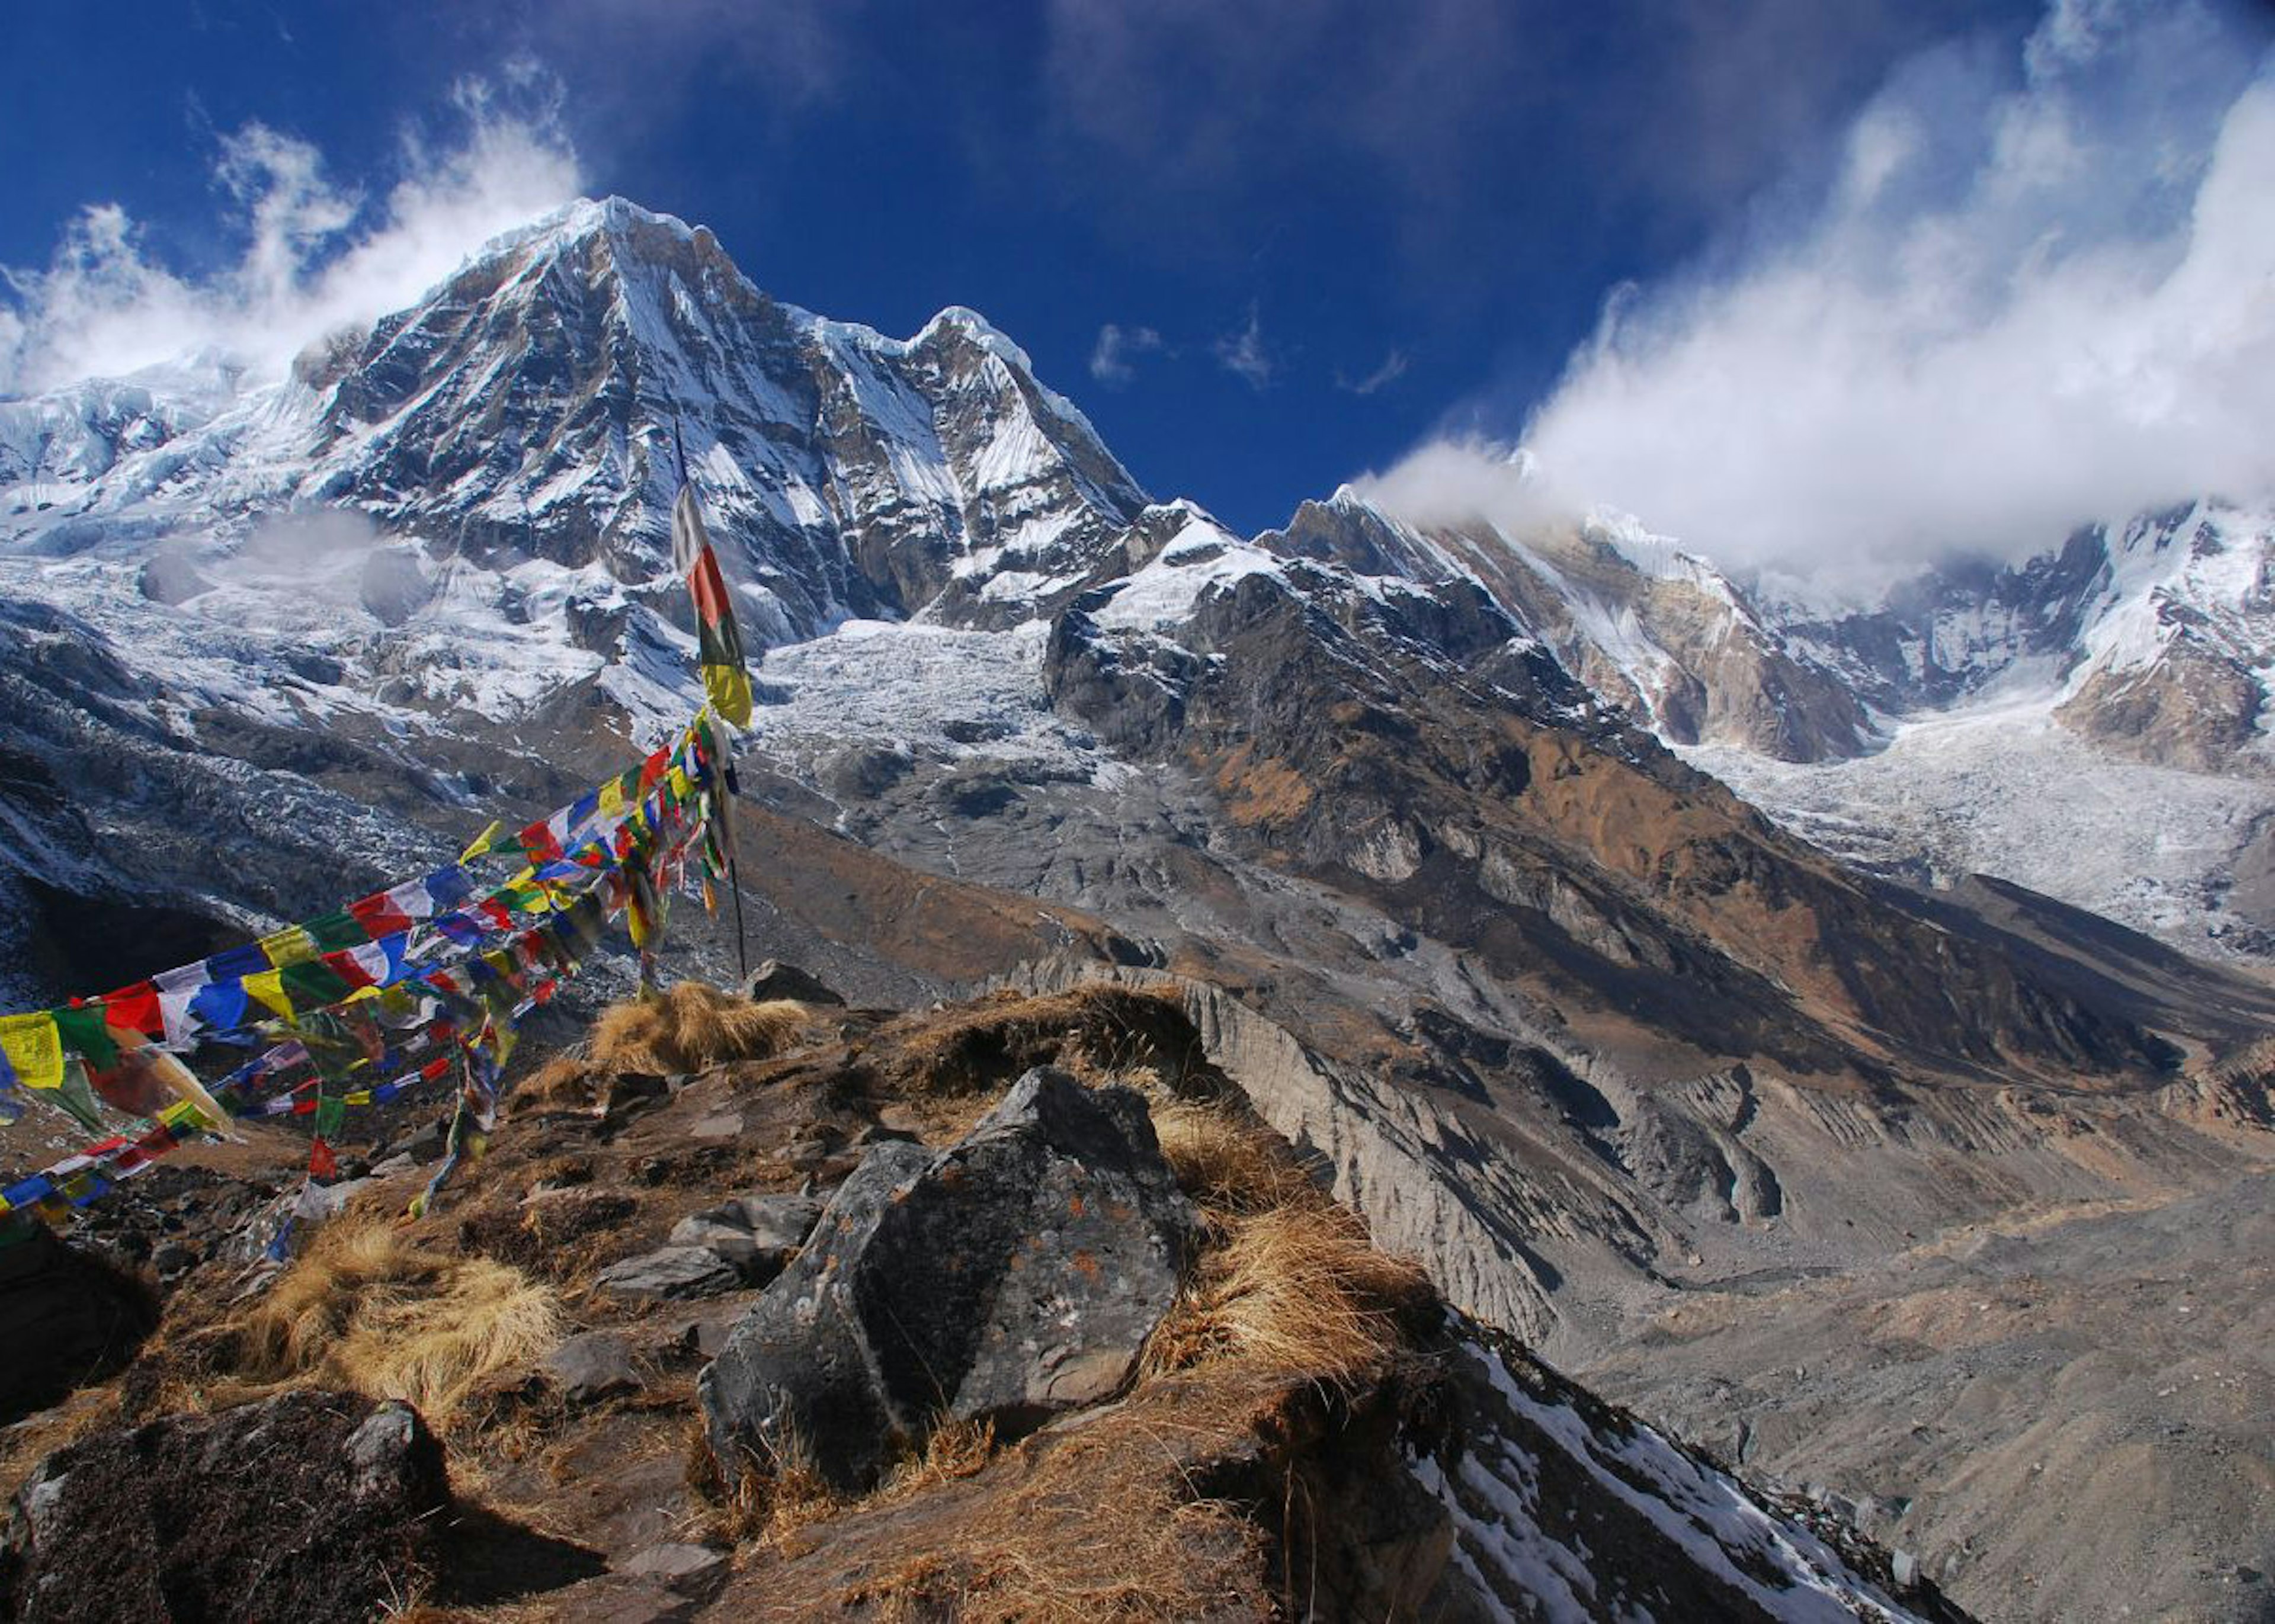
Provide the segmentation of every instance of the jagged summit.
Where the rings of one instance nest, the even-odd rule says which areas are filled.
[[[708,231],[614,199],[581,201],[493,242],[413,306],[304,351],[290,381],[240,397],[169,402],[155,388],[87,386],[0,411],[0,440],[18,499],[0,523],[0,548],[58,553],[226,552],[267,513],[319,504],[359,510],[382,531],[417,540],[427,553],[508,570],[532,558],[587,575],[595,602],[639,602],[663,573],[665,513],[676,480],[676,442],[705,493],[750,625],[763,642],[808,637],[849,617],[903,617],[938,605],[943,614],[999,616],[1067,592],[1146,498],[1075,406],[1036,380],[1026,354],[973,312],[951,308],[905,341],[773,300],[743,276]],[[624,656],[640,633],[612,608],[576,639]]]

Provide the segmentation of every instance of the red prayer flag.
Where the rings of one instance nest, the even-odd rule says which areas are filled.
[[[154,1041],[162,1041],[166,1036],[162,1008],[155,984],[147,980],[104,995],[101,1000],[106,1025],[136,1031]]]
[[[346,949],[321,955],[321,962],[355,990],[375,985],[374,978]]]
[[[562,859],[563,853],[559,840],[548,824],[541,820],[531,824],[520,831],[519,836],[525,854],[533,865]]]
[[[413,922],[388,893],[380,893],[350,904],[347,910],[373,939],[404,933],[411,929]]]

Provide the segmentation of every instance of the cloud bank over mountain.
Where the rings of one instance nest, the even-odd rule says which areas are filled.
[[[1373,487],[1389,502],[1443,509],[1448,488],[1535,511],[1548,496],[1629,510],[1723,563],[1835,577],[1875,572],[1954,553],[2029,554],[2082,522],[2215,492],[2249,500],[2275,487],[2275,54],[2253,20],[2206,6],[2057,0],[2019,56],[1961,42],[1915,57],[1894,74],[1849,127],[1833,174],[1759,200],[1747,230],[1670,281],[1621,289],[1522,436],[1546,487],[1513,479],[1500,450],[1453,435],[1424,448]]]
[[[207,347],[237,355],[261,371],[277,371],[311,338],[408,305],[484,241],[576,196],[580,166],[557,118],[559,87],[542,69],[523,64],[496,79],[463,79],[453,90],[451,127],[443,136],[413,125],[402,132],[394,182],[378,195],[335,180],[316,146],[255,121],[222,137],[213,171],[226,221],[244,245],[235,261],[210,276],[183,276],[149,253],[135,220],[114,202],[83,208],[45,269],[0,268],[0,393],[26,392],[87,376],[117,376]]]

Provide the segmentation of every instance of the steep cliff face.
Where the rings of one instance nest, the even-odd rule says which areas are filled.
[[[1672,744],[1741,746],[1784,761],[1841,759],[1867,749],[1874,730],[1866,707],[1843,678],[1771,624],[1742,589],[1704,561],[1629,518],[1545,521],[1515,534],[1483,519],[1424,528],[1401,524],[1346,488],[1327,502],[1304,503],[1287,528],[1258,538],[1266,548],[1346,566],[1357,576],[1444,583],[1473,581],[1583,684]]]
[[[1058,623],[1045,676],[1055,700],[1108,737],[1197,769],[1221,796],[1229,829],[1312,880],[1351,892],[1411,928],[1475,955],[1497,975],[1540,987],[1569,1015],[1637,1017],[1710,1054],[1770,1058],[1803,1072],[1896,1065],[2056,1073],[2158,1070],[2177,1057],[2091,977],[1952,906],[1848,873],[1760,818],[1607,709],[1473,583],[1383,590],[1341,568],[1217,535],[1189,534],[1136,574],[1080,600]]]

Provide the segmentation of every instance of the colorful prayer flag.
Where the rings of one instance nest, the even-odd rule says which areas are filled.
[[[692,483],[684,483],[674,508],[672,525],[675,568],[687,581],[696,610],[699,657],[706,689],[713,707],[732,725],[747,726],[751,715],[752,695],[740,638],[726,584],[707,536]]]
[[[63,1083],[63,1054],[58,1029],[51,1012],[0,1017],[0,1052],[17,1081],[28,1089],[53,1090]]]

